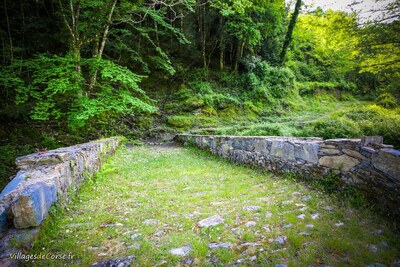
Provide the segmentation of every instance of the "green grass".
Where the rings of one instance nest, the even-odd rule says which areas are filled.
[[[390,265],[400,257],[399,236],[392,231],[391,224],[366,209],[360,210],[353,208],[346,202],[311,189],[301,183],[264,172],[231,164],[208,153],[193,148],[140,146],[130,149],[120,148],[115,156],[105,164],[95,178],[84,184],[79,193],[73,200],[68,209],[54,211],[41,228],[39,237],[30,253],[74,253],[73,261],[38,261],[33,264],[40,266],[86,266],[103,260],[131,255],[135,256],[132,266],[152,266],[164,262],[164,266],[180,265],[185,259],[170,254],[168,250],[188,245],[192,248],[188,256],[196,266],[224,266],[242,261],[246,264],[260,266],[272,266],[280,263],[292,266],[303,266],[325,264],[333,266],[363,266],[377,262]],[[217,213],[224,218],[226,223],[205,229],[198,227],[197,222]],[[208,245],[213,242],[232,242],[231,248],[209,249]],[[282,246],[273,241],[280,236],[286,236],[287,240]],[[245,210],[249,206],[259,206],[258,210],[252,211]],[[256,242],[258,246],[242,246],[246,242]],[[257,225],[246,227],[248,221],[255,221]],[[381,234],[370,235],[376,229],[383,230]],[[142,235],[133,241],[131,237],[138,233]],[[379,251],[372,252],[370,246],[375,245]],[[326,210],[325,206],[332,206],[332,211]],[[318,218],[312,218],[317,213]]]

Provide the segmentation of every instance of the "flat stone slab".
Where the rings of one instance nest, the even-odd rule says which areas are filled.
[[[325,156],[320,158],[319,163],[320,165],[339,170],[346,171],[346,172],[353,168],[361,162],[358,159],[351,157],[347,155],[341,155],[339,156]]]
[[[225,248],[230,248],[232,245],[233,244],[229,242],[225,242],[223,243],[211,243],[208,245],[209,249]]]
[[[183,247],[171,249],[169,252],[173,255],[175,256],[179,256],[183,257],[188,255],[191,250],[191,246],[183,246]]]
[[[215,226],[224,222],[226,220],[219,215],[214,215],[210,217],[209,217],[198,222],[198,226],[202,228],[207,228],[213,226]]]
[[[17,201],[13,204],[12,208],[12,212],[14,217],[14,224],[17,229],[26,228],[34,226],[38,226],[47,215],[50,207],[57,199],[57,192],[56,185],[43,182],[44,181],[39,181],[35,183],[28,186],[21,194]]]

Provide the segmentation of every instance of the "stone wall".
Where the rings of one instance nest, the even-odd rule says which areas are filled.
[[[116,137],[58,149],[46,152],[36,153],[21,157],[16,159],[16,165],[20,170],[10,183],[3,190],[0,195],[0,231],[3,231],[12,226],[18,229],[38,226],[47,215],[51,205],[56,202],[68,202],[68,195],[75,193],[85,178],[93,175],[100,167],[105,158],[114,152],[120,141],[120,138]]]
[[[213,153],[228,159],[233,162],[257,165],[270,171],[291,172],[318,179],[333,172],[345,183],[354,185],[382,208],[385,213],[400,218],[400,152],[389,145],[384,145],[382,137],[367,137],[360,139],[336,139],[324,140],[320,138],[265,137],[214,136],[198,135],[177,135],[176,140],[194,144]]]

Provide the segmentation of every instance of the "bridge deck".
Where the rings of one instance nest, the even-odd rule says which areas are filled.
[[[122,147],[93,180],[84,185],[67,211],[57,213],[46,220],[32,253],[74,254],[73,260],[36,261],[36,265],[61,265],[85,266],[112,259],[134,256],[123,260],[132,261],[133,266],[209,265],[222,266],[238,264],[262,266],[272,266],[279,264],[298,266],[341,265],[364,266],[380,262],[389,266],[400,260],[399,236],[393,233],[389,224],[366,209],[356,209],[347,202],[311,189],[293,179],[281,177],[244,167],[236,166],[197,149],[174,146],[135,146],[128,148]]]

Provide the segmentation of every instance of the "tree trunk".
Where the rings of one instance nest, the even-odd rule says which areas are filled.
[[[246,42],[242,41],[239,40],[237,44],[236,51],[235,61],[234,66],[234,71],[238,71],[239,63],[242,57],[245,43]]]
[[[284,42],[280,56],[280,63],[283,64],[285,60],[287,50],[290,44],[292,38],[292,34],[301,8],[302,1],[300,0],[296,0],[296,2],[295,9],[293,13],[289,24],[288,29]]]
[[[4,7],[6,19],[7,26],[7,30],[9,37],[10,53],[10,63],[14,62],[13,61],[13,43],[11,33],[11,29],[8,15],[7,6],[7,2],[8,1],[4,0]]]
[[[225,46],[224,29],[224,19],[222,15],[219,15],[219,25],[220,23],[219,32],[220,36],[219,45],[220,54],[219,59],[220,71],[223,71],[224,67],[224,56]]]
[[[103,54],[106,42],[108,38],[109,29],[112,22],[112,19],[117,0],[114,0],[107,19],[107,24],[104,31],[102,36],[100,45],[97,53],[94,54],[93,57],[99,60],[101,59]],[[91,92],[97,80],[98,68],[96,67],[93,74],[90,78],[89,88],[88,89],[89,93]]]

